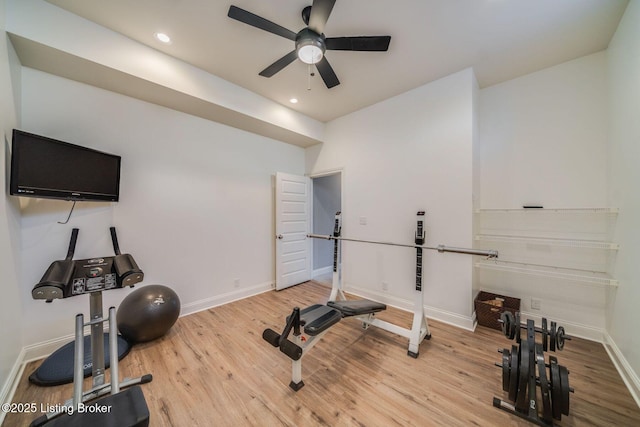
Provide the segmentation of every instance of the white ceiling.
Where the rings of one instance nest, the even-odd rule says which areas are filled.
[[[624,0],[337,0],[325,29],[326,37],[369,35],[388,35],[392,37],[388,52],[328,51],[326,55],[341,82],[336,88],[327,89],[318,74],[311,78],[311,90],[307,90],[309,79],[307,65],[297,61],[269,79],[257,75],[261,70],[294,48],[292,41],[227,18],[227,12],[231,3],[296,32],[305,27],[299,13],[311,0],[48,0],[48,2],[207,71],[226,80],[316,119],[325,122],[469,67],[473,67],[481,88],[489,86],[563,62],[606,49],[627,4]],[[165,46],[153,38],[156,32],[167,32],[172,38],[171,44]],[[294,105],[289,103],[293,96],[301,101]]]

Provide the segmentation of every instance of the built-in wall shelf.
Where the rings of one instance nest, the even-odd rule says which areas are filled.
[[[482,209],[476,209],[475,213],[588,213],[611,214],[618,214],[618,208],[608,207],[593,207],[589,208],[504,208]]]
[[[521,243],[544,244],[555,246],[559,246],[594,249],[613,250],[618,250],[620,246],[616,243],[592,240],[569,239],[555,238],[545,238],[529,236],[505,235],[495,235],[482,234],[474,236],[476,241],[498,242],[515,243]]]
[[[475,266],[482,269],[494,270],[529,275],[558,279],[573,281],[596,285],[607,286],[618,286],[618,281],[603,273],[557,267],[553,267],[500,260],[487,260],[476,262]]]
[[[619,211],[617,207],[587,207],[559,208],[501,208],[477,209],[477,233],[474,238],[478,248],[499,250],[500,258],[494,261],[486,260],[475,263],[479,269],[558,279],[570,282],[604,286],[617,286],[619,282],[611,277],[612,266],[620,246],[612,240]],[[518,282],[514,275],[514,283]]]

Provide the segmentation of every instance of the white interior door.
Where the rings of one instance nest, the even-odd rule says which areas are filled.
[[[312,273],[311,239],[306,237],[311,231],[311,178],[277,172],[276,177],[276,276],[275,285],[278,290],[310,280]]]

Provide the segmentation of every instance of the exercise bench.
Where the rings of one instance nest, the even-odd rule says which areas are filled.
[[[300,390],[304,385],[302,378],[302,358],[332,326],[339,322],[343,317],[360,316],[372,316],[376,313],[386,309],[386,305],[372,301],[364,300],[346,301],[335,302],[330,306],[317,304],[301,309],[296,306],[288,317],[284,330],[281,334],[271,329],[264,329],[263,338],[273,346],[278,348],[292,360],[292,379],[289,385],[294,391]],[[292,333],[294,342],[287,338]]]

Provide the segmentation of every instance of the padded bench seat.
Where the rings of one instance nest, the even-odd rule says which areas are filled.
[[[326,305],[341,312],[344,317],[354,316],[375,313],[381,311],[386,310],[386,305],[384,304],[369,300],[349,300],[345,301],[329,301]]]
[[[343,316],[341,312],[325,305],[317,304],[307,307],[300,311],[300,321],[305,333],[311,336],[317,335],[335,324],[341,320]]]

